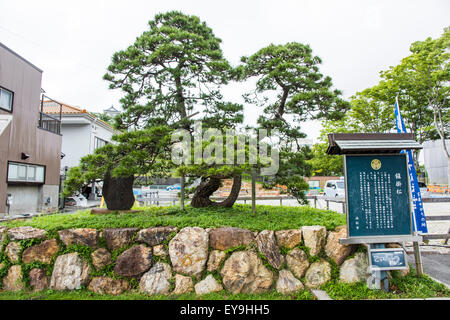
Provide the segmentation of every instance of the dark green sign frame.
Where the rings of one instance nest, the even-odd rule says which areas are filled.
[[[407,159],[405,154],[378,154],[374,155],[344,155],[347,223],[348,237],[378,237],[409,236],[413,235],[411,212],[411,201],[409,177],[407,166]]]

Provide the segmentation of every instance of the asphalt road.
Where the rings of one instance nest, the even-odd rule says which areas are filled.
[[[450,286],[450,254],[430,253],[421,253],[423,269],[424,273],[437,280]],[[408,261],[415,267],[415,260],[413,254],[408,254]]]

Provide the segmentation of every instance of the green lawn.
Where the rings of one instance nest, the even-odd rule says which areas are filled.
[[[285,295],[278,293],[274,290],[268,293],[254,294],[233,294],[225,292],[213,293],[198,296],[194,293],[178,295],[148,295],[140,293],[136,290],[119,295],[104,295],[97,294],[86,289],[79,290],[58,292],[60,291],[47,290],[39,292],[22,291],[18,292],[0,292],[0,300],[313,300],[314,296],[309,292],[305,290],[298,292],[297,294]]]
[[[44,229],[50,232],[70,228],[93,228],[98,229],[127,227],[146,228],[156,226],[174,226],[180,228],[191,226],[196,226],[204,228],[213,228],[225,226],[237,227],[254,231],[293,229],[308,225],[323,225],[329,230],[334,230],[336,226],[346,224],[345,216],[337,212],[312,208],[307,206],[299,207],[277,206],[258,206],[255,215],[251,211],[251,205],[236,204],[231,208],[194,208],[189,206],[183,211],[178,206],[168,207],[148,207],[139,213],[131,213],[99,215],[91,215],[89,211],[82,211],[72,214],[57,214],[38,217],[28,220],[19,220],[1,223],[9,227],[28,226]]]

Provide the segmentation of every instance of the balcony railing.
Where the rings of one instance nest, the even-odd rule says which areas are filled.
[[[45,130],[58,134],[61,134],[61,120],[57,118],[42,112],[39,112],[39,120],[38,127]]]
[[[62,104],[42,94],[41,101],[38,123],[38,128],[52,132],[57,134],[61,134],[61,126],[62,108]],[[58,114],[54,114],[50,115],[46,113],[43,112],[44,101],[44,97],[45,98],[53,102],[58,105],[59,105],[59,116]]]

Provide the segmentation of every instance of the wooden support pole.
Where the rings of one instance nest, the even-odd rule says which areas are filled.
[[[180,200],[180,206],[181,210],[184,210],[185,194],[185,175],[183,174],[180,179],[180,191],[181,195]]]
[[[252,205],[252,214],[255,214],[256,210],[256,172],[254,168],[253,167],[251,172],[252,180],[251,187]]]
[[[413,242],[414,253],[416,268],[417,274],[420,278],[423,274],[423,268],[421,258],[419,243],[416,241],[417,242]]]
[[[447,243],[450,237],[450,226],[445,237],[444,245],[447,245]]]

